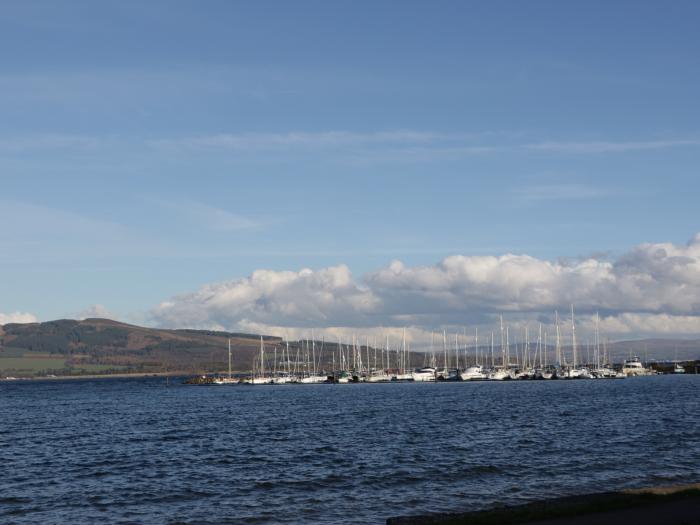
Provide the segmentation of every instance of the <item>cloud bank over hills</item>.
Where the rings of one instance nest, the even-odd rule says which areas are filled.
[[[149,313],[151,320],[156,326],[251,330],[281,335],[309,334],[311,328],[329,336],[353,333],[395,334],[407,326],[415,341],[426,341],[431,331],[444,328],[462,331],[464,326],[489,330],[495,327],[501,313],[515,329],[541,322],[551,326],[556,309],[564,319],[572,303],[576,306],[577,320],[583,330],[593,330],[596,311],[600,313],[601,330],[612,337],[636,337],[656,335],[700,335],[700,237],[699,233],[685,245],[666,243],[642,244],[611,260],[597,258],[551,261],[524,255],[508,254],[500,256],[450,256],[431,266],[408,266],[399,261],[357,278],[345,264],[316,270],[284,271],[258,270],[246,278],[209,284],[194,292],[174,297],[160,304]]]
[[[8,313],[7,314],[0,312],[0,325],[12,323],[28,323],[37,322],[37,318],[31,313],[22,312],[16,311],[18,312]]]

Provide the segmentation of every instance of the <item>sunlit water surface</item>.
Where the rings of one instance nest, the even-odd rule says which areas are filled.
[[[602,381],[542,381],[491,383],[241,386],[188,387],[179,383],[167,386],[163,378],[0,383],[0,522],[23,524],[48,523],[382,523],[388,516],[484,508],[503,503],[518,503],[541,498],[637,486],[700,481],[700,376],[668,376]]]

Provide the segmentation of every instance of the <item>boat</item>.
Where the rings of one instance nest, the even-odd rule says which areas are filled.
[[[645,368],[638,356],[634,356],[629,359],[625,360],[622,369],[622,373],[628,377],[644,376],[651,375],[652,372],[649,369]]]
[[[264,384],[274,384],[275,377],[273,376],[266,375],[264,370],[265,360],[265,352],[263,336],[260,336],[260,350],[258,374],[255,373],[255,369],[251,376],[240,380],[244,384],[257,385]]]
[[[679,363],[675,363],[673,373],[676,374],[684,374],[685,372],[685,368]]]
[[[293,377],[286,373],[278,373],[277,375],[272,378],[272,383],[275,384],[285,384],[293,382]]]
[[[541,369],[536,371],[536,378],[539,379],[543,379],[548,380],[553,378],[554,377],[554,373],[551,369],[545,368],[546,369]]]
[[[430,382],[436,380],[436,369],[433,367],[423,367],[412,372],[412,377],[414,381],[421,382]]]
[[[365,377],[365,381],[370,383],[385,382],[391,381],[391,376],[384,371],[371,371],[370,374]]]
[[[487,374],[482,366],[477,364],[469,367],[464,370],[460,372],[459,376],[462,381],[473,381],[484,380],[488,378],[488,374]]]
[[[512,379],[510,371],[504,368],[496,368],[491,371],[488,375],[488,380],[493,381],[498,381]]]
[[[327,381],[327,376],[319,375],[308,375],[310,376],[301,377],[295,382],[303,384],[314,384],[323,383]]]

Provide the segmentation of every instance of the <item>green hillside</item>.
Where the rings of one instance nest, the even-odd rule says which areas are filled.
[[[171,330],[144,328],[105,319],[87,319],[82,321],[66,320],[26,324],[8,324],[0,327],[0,376],[68,375],[79,374],[110,373],[182,372],[187,373],[222,370],[228,366],[228,340],[231,339],[234,368],[240,370],[248,370],[260,346],[259,336],[248,334],[193,330]],[[280,338],[264,337],[266,347],[271,349],[280,343]]]

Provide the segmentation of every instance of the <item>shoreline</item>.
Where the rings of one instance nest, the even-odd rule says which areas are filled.
[[[9,378],[5,377],[0,378],[0,382],[14,382],[37,381],[75,380],[84,379],[98,379],[121,378],[165,377],[185,377],[200,375],[204,373],[178,371],[176,372],[142,372],[126,373],[104,374],[94,374],[72,375],[48,376],[14,377]]]
[[[594,523],[601,525],[615,525],[620,523],[651,524],[662,523],[671,525],[678,524],[700,523],[700,483],[672,486],[660,486],[563,497],[536,501],[520,505],[493,508],[479,511],[429,514],[425,515],[391,517],[386,520],[387,525],[420,525],[424,524],[447,525],[539,524],[558,525]]]

